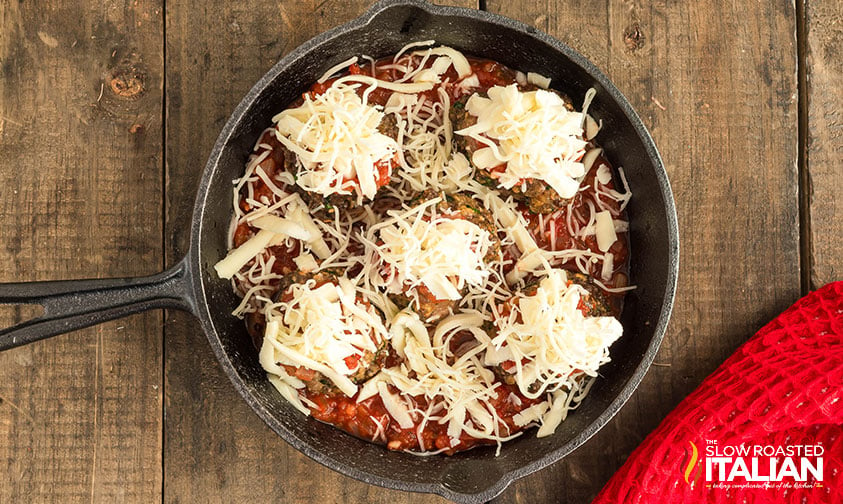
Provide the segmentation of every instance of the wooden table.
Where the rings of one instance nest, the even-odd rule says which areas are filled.
[[[544,30],[585,54],[617,84],[640,114],[662,152],[675,194],[681,233],[682,265],[673,319],[654,366],[628,404],[600,433],[564,460],[509,487],[498,502],[587,502],[667,413],[756,329],[809,290],[843,277],[839,259],[843,235],[843,4],[835,0],[665,1],[489,0],[452,2],[500,13]],[[369,1],[244,2],[84,1],[1,1],[0,19],[0,282],[152,274],[175,262],[185,252],[194,190],[211,146],[232,109],[254,82],[283,55],[315,34],[361,14]],[[325,469],[289,447],[251,412],[218,366],[195,320],[183,313],[157,311],[109,323],[0,354],[0,502],[384,502],[441,502],[440,497],[415,495],[369,486]],[[1,312],[4,326],[33,314],[30,308],[10,307]]]

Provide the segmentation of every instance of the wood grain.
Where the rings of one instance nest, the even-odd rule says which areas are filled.
[[[487,8],[543,29],[586,54],[612,79],[634,106],[653,135],[666,164],[675,195],[681,236],[681,273],[672,323],[655,365],[628,404],[600,433],[562,462],[517,483],[497,501],[501,502],[588,502],[642,440],[675,405],[736,348],[767,321],[798,298],[800,290],[797,176],[797,101],[795,11],[793,4],[757,1],[737,4],[717,0],[698,3],[660,1],[542,2],[489,0]]]
[[[0,2],[0,209],[0,282],[125,276],[154,273],[162,268],[162,132],[162,10],[159,2],[128,1],[84,8],[83,2]],[[162,412],[161,313],[149,313],[0,353],[0,460],[3,464],[0,502],[149,502],[159,499],[161,486]],[[5,310],[2,328],[21,320],[21,310]]]
[[[843,66],[840,59],[843,52],[843,3],[831,0],[813,0],[806,3],[806,29],[807,117],[807,151],[805,156],[808,179],[809,229],[811,288],[816,289],[829,282],[843,279],[843,266],[841,262],[841,250],[843,246],[843,198],[839,195],[843,183],[843,88]]]
[[[166,329],[166,420],[164,502],[241,502],[257,498],[269,502],[441,502],[441,498],[385,490],[352,480],[309,460],[276,436],[245,404],[218,365],[194,319],[181,313],[168,313]],[[203,166],[220,129],[247,90],[282,56],[316,34],[356,17],[370,5],[366,0],[347,2],[282,2],[244,7],[224,1],[205,2],[203,9],[181,3],[168,6],[167,25],[167,260],[171,263],[181,257],[186,250],[193,195]]]

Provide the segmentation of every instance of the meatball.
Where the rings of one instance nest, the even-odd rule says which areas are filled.
[[[491,240],[491,245],[483,259],[488,263],[497,260],[501,257],[501,246],[493,216],[482,204],[468,195],[460,193],[442,195],[431,190],[422,193],[411,201],[411,206],[416,206],[439,196],[443,196],[441,201],[436,205],[437,213],[447,218],[464,220],[472,223],[489,233]],[[461,300],[437,299],[431,291],[425,285],[421,284],[413,288],[407,288],[403,292],[390,295],[391,300],[402,308],[412,305],[412,309],[417,312],[422,320],[435,321],[444,317],[456,309]],[[467,285],[463,290],[463,296],[467,290]]]
[[[376,352],[362,348],[360,353],[345,358],[345,364],[353,371],[346,376],[355,384],[361,384],[377,374],[383,367],[388,354],[387,340],[378,341]],[[311,280],[315,282],[314,289],[327,283],[338,284],[339,272],[330,270],[310,274],[296,272],[286,276],[282,281],[279,289],[274,298],[275,302],[285,300],[285,296],[290,295],[290,287],[303,284]],[[320,372],[302,366],[296,367],[285,365],[285,369],[288,373],[304,382],[309,392],[320,394],[326,393],[331,394],[341,392],[332,381]],[[363,305],[367,308],[372,306],[359,295],[356,301],[358,305]]]
[[[542,180],[534,179],[525,179],[522,184],[516,185],[508,189],[499,186],[492,172],[481,169],[475,169],[474,178],[479,182],[500,191],[504,197],[511,195],[517,200],[525,203],[531,212],[544,214],[552,212],[568,204],[570,200],[563,198],[551,187]],[[476,123],[476,118],[467,111],[466,106],[469,96],[465,96],[453,102],[449,114],[455,131],[469,127]],[[457,147],[470,161],[474,152],[485,145],[470,137],[457,134],[453,136]],[[562,97],[568,110],[573,112],[574,108],[570,98],[554,90],[550,90]],[[479,96],[485,96],[484,92]]]
[[[581,273],[567,271],[567,277],[569,281],[582,287],[586,292],[581,295],[578,307],[585,317],[597,317],[612,316],[611,304],[602,289],[592,282],[589,276]],[[510,385],[516,384],[514,370],[515,366],[512,361],[506,361],[493,368],[496,375],[504,382]],[[527,285],[522,291],[523,295],[530,296],[535,295],[541,281],[537,280]],[[502,311],[507,314],[517,301],[518,297],[512,297],[504,305]],[[533,384],[530,390],[537,390],[539,384]]]
[[[350,194],[332,194],[325,196],[300,189],[300,194],[304,200],[311,208],[318,209],[323,214],[325,219],[333,219],[333,214],[338,210],[342,212],[350,210],[357,206],[357,195],[355,190]],[[392,172],[400,164],[400,153],[395,152],[392,157],[376,161],[374,168],[377,173],[376,184],[379,194],[383,194],[380,190],[390,182]],[[395,115],[391,114],[385,114],[377,128],[380,133],[398,141],[399,129]],[[295,174],[295,169],[291,172]]]
[[[487,261],[492,261],[499,257],[501,251],[500,242],[497,236],[497,229],[494,218],[490,211],[484,207],[483,203],[464,193],[439,193],[433,190],[425,190],[410,201],[410,206],[417,206],[438,197],[443,198],[436,206],[437,213],[445,217],[464,220],[473,223],[490,234],[492,238],[492,246],[485,257]]]

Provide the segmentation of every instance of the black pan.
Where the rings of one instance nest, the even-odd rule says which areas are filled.
[[[385,0],[351,22],[312,39],[282,59],[246,95],[231,116],[217,140],[201,180],[195,204],[189,253],[175,267],[161,274],[146,278],[0,284],[0,303],[42,304],[43,316],[0,332],[0,350],[153,308],[178,308],[195,314],[219,362],[242,397],[275,432],[300,451],[328,467],[364,482],[402,490],[434,493],[462,502],[484,502],[501,493],[511,482],[555,462],[586,441],[614,415],[637,387],[657,352],[671,311],[678,269],[678,229],[669,181],[652,139],[626,99],[597,68],[571,48],[529,26],[487,12],[431,5],[420,0]],[[241,175],[250,149],[273,115],[297,97],[329,67],[354,55],[386,56],[394,53],[407,43],[430,38],[468,53],[496,60],[521,71],[539,71],[578,102],[591,86],[599,92],[589,111],[603,122],[603,132],[598,138],[614,166],[623,166],[634,195],[630,204],[631,278],[638,288],[628,294],[622,316],[625,334],[612,348],[612,362],[601,368],[601,376],[584,402],[549,438],[537,439],[532,431],[505,445],[497,458],[494,447],[479,448],[450,457],[421,457],[393,452],[357,439],[303,415],[287,404],[267,381],[242,321],[229,314],[238,302],[227,281],[217,278],[212,266],[226,254],[226,235],[231,212],[231,181]]]

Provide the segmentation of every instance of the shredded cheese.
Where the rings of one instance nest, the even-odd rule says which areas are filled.
[[[328,69],[317,81],[317,83],[323,83],[333,76],[339,71],[347,68],[351,65],[357,63],[359,57],[354,56]]]
[[[304,252],[294,258],[294,261],[299,270],[305,273],[308,273],[317,269],[319,265],[310,253]]]
[[[229,252],[226,257],[214,265],[214,267],[219,277],[229,279],[246,264],[257,255],[263,251],[276,236],[272,231],[262,230],[245,242],[239,247]]]
[[[391,292],[403,292],[407,286],[414,288],[423,285],[429,289],[437,300],[457,300],[462,298],[462,291],[466,285],[480,285],[489,277],[484,259],[491,245],[491,237],[488,231],[469,221],[425,212],[441,199],[435,198],[390,220],[376,229],[381,245],[376,245],[374,239],[370,240],[377,258],[392,269],[390,277],[383,282]]]
[[[587,294],[581,286],[569,282],[564,270],[553,269],[542,279],[534,294],[517,293],[509,304],[511,308],[508,314],[500,314],[495,321],[499,332],[491,341],[497,349],[507,348],[506,354],[486,355],[486,364],[497,365],[509,360],[515,369],[514,376],[520,392],[530,398],[536,398],[546,393],[570,387],[570,380],[580,374],[596,376],[598,367],[609,360],[608,348],[622,334],[622,327],[619,321],[613,317],[596,317],[584,315],[578,306],[582,296]]]
[[[268,380],[279,392],[284,398],[298,410],[308,417],[310,415],[310,411],[303,403],[300,397],[295,389],[281,380],[278,376],[268,373],[267,376]]]
[[[482,328],[483,316],[475,312],[454,315],[439,322],[431,337],[427,330],[421,331],[406,330],[404,351],[408,367],[416,373],[411,377],[400,368],[385,369],[382,373],[394,387],[409,396],[422,396],[435,403],[438,414],[437,422],[448,425],[447,432],[454,446],[463,432],[482,438],[503,440],[510,433],[498,416],[491,402],[497,398],[499,385],[490,370],[484,367],[480,355],[484,347],[478,346],[461,355],[454,354],[447,342],[461,331],[467,331],[479,338],[485,338]],[[417,315],[413,314],[408,317],[417,319]],[[431,417],[431,413],[425,412],[425,416]]]
[[[402,399],[389,391],[385,382],[381,381],[376,384],[378,393],[390,415],[394,418],[403,429],[413,428],[414,423],[407,407],[404,403]]]
[[[326,259],[331,255],[331,251],[324,239],[323,235],[316,223],[312,218],[308,209],[300,198],[293,201],[290,206],[289,213],[290,219],[298,223],[306,232],[311,238],[306,240],[307,245],[311,247],[314,253],[321,259]]]
[[[365,351],[376,353],[384,340],[388,339],[388,333],[380,316],[373,307],[362,305],[357,299],[353,287],[344,286],[342,277],[339,284],[328,282],[317,287],[312,279],[302,284],[294,284],[286,291],[292,298],[287,301],[282,300],[270,306],[267,312],[267,325],[263,341],[275,350],[273,358],[264,359],[264,363],[272,361],[295,367],[302,366],[322,373],[347,395],[352,397],[357,391],[357,386],[347,377],[356,371],[358,367],[349,368],[348,359],[352,357],[361,357]],[[264,365],[268,372],[278,372],[276,368]]]
[[[458,74],[459,78],[464,78],[472,74],[469,62],[462,53],[452,48],[446,46],[442,46],[430,51],[431,54],[436,55],[443,55],[449,58]]]
[[[617,241],[617,235],[615,231],[615,225],[612,219],[611,213],[608,211],[601,211],[595,215],[595,224],[596,236],[599,250],[602,252],[607,252],[614,242]]]
[[[543,89],[548,89],[550,85],[551,79],[540,74],[532,72],[528,72],[526,78],[527,82],[536,86]]]
[[[488,98],[477,94],[472,95],[466,104],[466,111],[477,119],[477,123],[454,133],[470,137],[485,146],[473,152],[472,161],[477,168],[488,171],[502,165],[506,166],[502,172],[494,172],[500,186],[508,189],[521,184],[524,179],[539,179],[547,183],[563,198],[573,198],[579,187],[579,180],[584,174],[583,164],[579,161],[585,152],[587,142],[583,139],[582,114],[568,111],[562,98],[553,92],[542,90],[522,92],[513,84],[505,87],[497,86],[488,89]]]
[[[303,105],[287,109],[274,117],[277,140],[296,155],[298,169],[295,183],[305,190],[326,196],[334,194],[351,194],[356,190],[369,199],[373,199],[378,187],[379,174],[374,164],[388,160],[398,151],[397,141],[377,130],[385,114],[379,108],[365,103],[357,93],[355,86],[338,82],[319,95],[305,94]]]
[[[252,220],[252,225],[259,229],[267,230],[279,235],[284,235],[301,240],[308,241],[313,241],[316,237],[299,223],[290,219],[281,218],[274,215],[267,214]]]

